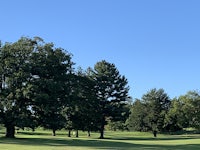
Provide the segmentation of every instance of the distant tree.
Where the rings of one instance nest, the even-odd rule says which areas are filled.
[[[95,105],[98,105],[98,110],[97,110],[100,115],[100,139],[104,138],[104,128],[107,123],[107,119],[117,121],[121,119],[121,116],[123,112],[123,107],[128,98],[128,93],[129,87],[126,85],[128,84],[127,79],[123,76],[120,75],[119,72],[114,64],[107,62],[104,60],[100,62],[97,62],[95,66],[93,71],[91,71],[91,78],[95,81],[96,85],[95,86],[96,94],[98,101],[99,102]]]
[[[166,114],[169,109],[170,105],[170,100],[167,94],[168,93],[165,93],[163,89],[152,89],[146,94],[142,96],[142,103],[144,103],[146,110],[144,111],[148,112],[144,119],[145,123],[147,123],[149,127],[152,131],[154,135],[155,138],[156,136],[158,131],[162,131],[163,129],[164,123],[164,119]]]
[[[166,115],[165,116],[164,126],[165,130],[171,132],[175,132],[183,129],[184,128],[190,127],[189,126],[189,122],[188,113],[186,113],[186,110],[184,110],[185,105],[184,107],[186,101],[184,101],[186,100],[182,97],[178,98],[174,98],[171,102],[170,108]]]
[[[34,53],[32,53],[31,58],[32,64],[31,73],[33,77],[31,81],[32,85],[32,94],[33,104],[32,109],[35,113],[41,126],[45,128],[52,129],[54,137],[56,135],[56,131],[64,127],[66,120],[62,113],[64,108],[68,102],[71,90],[69,87],[71,74],[73,70],[72,66],[73,62],[71,60],[71,55],[60,48],[54,48],[54,45],[51,43],[42,43],[35,48]]]
[[[179,96],[181,97],[178,99],[182,99],[184,103],[182,104],[184,104],[182,108],[186,118],[189,122],[189,127],[193,127],[199,130],[200,130],[200,96],[199,92],[195,91],[189,91],[189,92],[184,95],[185,96]]]
[[[145,122],[145,118],[148,114],[147,109],[144,104],[144,103],[140,102],[142,101],[138,99],[136,99],[133,104],[130,110],[131,112],[128,119],[127,118],[126,123],[127,125],[129,130],[140,131],[146,131],[150,130],[149,125],[148,127],[148,123]]]
[[[107,125],[109,130],[114,131],[123,131],[128,130],[127,126],[126,125],[123,121],[108,121],[108,125]]]
[[[130,114],[131,104],[127,102],[124,106],[120,109],[121,113],[117,119],[118,120],[112,119],[114,120],[108,120],[108,125],[109,129],[114,131],[119,130],[121,131],[128,130],[127,123],[126,125],[126,120],[127,120]]]
[[[184,128],[192,127],[197,129],[200,130],[200,96],[199,92],[195,91],[190,91],[183,95],[182,95],[177,98],[173,99],[172,102],[170,109],[165,118],[165,127],[171,131],[175,131],[180,130]]]
[[[5,125],[6,129],[6,137],[13,138],[15,134],[15,125],[22,128],[26,126],[30,126],[34,124],[34,117],[32,114],[32,110],[30,109],[31,99],[28,94],[30,86],[30,81],[31,77],[30,70],[31,65],[30,64],[30,57],[33,51],[36,44],[33,39],[26,38],[24,37],[13,43],[7,43],[0,48],[0,117],[1,123]]]

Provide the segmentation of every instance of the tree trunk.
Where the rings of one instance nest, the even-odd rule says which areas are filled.
[[[88,132],[88,137],[92,136],[91,135],[89,129]]]
[[[101,125],[100,134],[100,139],[104,139],[104,125]]]
[[[76,137],[78,138],[79,137],[78,130],[76,130]]]
[[[153,134],[156,139],[157,136],[157,131],[153,131]]]
[[[104,130],[100,129],[100,139],[104,139]]]
[[[68,133],[68,137],[71,137],[71,130],[69,130]]]
[[[15,133],[15,129],[14,125],[6,125],[6,137],[9,138],[14,138],[15,136],[14,137]]]
[[[103,117],[101,122],[100,135],[99,139],[100,137],[100,139],[104,139],[104,131],[105,121],[105,117]]]
[[[54,128],[53,131],[52,135],[55,136],[56,136],[56,130]]]

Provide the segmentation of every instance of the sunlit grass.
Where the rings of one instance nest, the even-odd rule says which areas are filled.
[[[73,135],[71,138],[67,137],[67,131],[58,131],[56,137],[51,136],[51,132],[47,130],[46,131],[40,130],[36,130],[35,132],[29,131],[20,131],[16,135],[16,139],[10,139],[4,138],[1,131],[0,137],[1,135],[0,142],[0,149],[3,150],[82,150],[99,149],[110,150],[108,149],[117,150],[172,150],[200,150],[200,134],[171,135],[167,135],[159,134],[157,138],[153,138],[153,136],[151,133],[137,132],[105,132],[105,139],[98,139],[100,133],[91,133],[91,137],[87,137],[87,132],[79,132],[79,138],[75,138]]]

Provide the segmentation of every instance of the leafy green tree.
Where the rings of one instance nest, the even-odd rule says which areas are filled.
[[[104,60],[100,62],[97,62],[95,66],[93,71],[91,71],[91,78],[96,82],[95,86],[96,94],[98,101],[97,106],[98,104],[98,110],[97,110],[101,117],[100,118],[100,139],[104,138],[104,128],[107,123],[107,119],[117,121],[121,119],[121,116],[123,112],[123,107],[128,98],[128,93],[129,87],[126,85],[128,84],[127,79],[123,76],[119,74],[119,72],[114,64],[107,62]]]
[[[32,92],[33,104],[32,109],[37,117],[39,124],[45,128],[52,129],[54,137],[56,135],[55,131],[64,127],[66,120],[62,113],[63,109],[68,103],[71,90],[69,87],[70,83],[70,77],[73,70],[72,67],[73,63],[71,60],[71,55],[60,48],[54,48],[54,45],[51,43],[42,43],[38,44],[31,56],[32,66],[31,70],[32,78],[31,82],[32,86]]]
[[[72,93],[73,95],[71,99],[71,102],[67,110],[67,117],[72,123],[71,129],[87,131],[90,136],[90,131],[96,131],[97,129],[97,120],[99,120],[98,115],[96,112],[97,108],[97,104],[96,106],[97,100],[96,95],[94,87],[95,85],[94,81],[89,78],[86,73],[83,72],[83,70],[78,70],[77,74],[75,75],[74,76],[75,80],[74,81],[74,86],[72,87],[73,91]],[[78,133],[76,136],[78,137]]]
[[[116,130],[123,131],[128,130],[128,129],[125,123],[123,122],[125,121],[108,121],[108,125],[107,125],[109,130],[114,131],[118,131]]]
[[[181,98],[184,103],[182,104],[184,104],[182,108],[186,118],[189,123],[189,127],[193,127],[199,130],[200,130],[200,94],[196,91],[189,91],[189,92],[184,95],[185,96],[180,96],[180,100]]]
[[[34,49],[36,43],[31,39],[23,37],[14,43],[7,43],[0,48],[0,104],[0,115],[2,123],[6,126],[6,137],[13,138],[15,133],[15,126],[18,126],[22,128],[25,126],[29,126],[34,119],[30,107],[31,100],[28,94],[28,90],[30,85],[29,82],[31,78],[30,71],[30,57]]]
[[[167,94],[168,93],[165,93],[163,89],[152,89],[146,94],[142,96],[142,103],[144,103],[146,110],[147,114],[144,119],[145,123],[147,123],[149,127],[153,132],[154,133],[154,137],[156,137],[158,131],[162,131],[163,129],[164,123],[164,119],[166,114],[169,109],[170,105],[170,100]]]
[[[127,125],[129,130],[140,131],[146,131],[150,130],[148,125],[145,121],[145,118],[148,114],[147,110],[144,104],[144,103],[140,102],[142,101],[138,99],[136,99],[133,104],[130,110],[131,112],[128,119],[127,118],[126,123]]]
[[[189,122],[188,113],[187,114],[185,109],[184,111],[185,103],[187,103],[186,99],[183,97],[179,97],[181,98],[174,98],[171,102],[170,108],[169,110],[165,116],[165,122],[164,120],[165,125],[164,126],[166,131],[173,132],[181,130],[184,128],[187,128],[189,126]]]
[[[180,130],[184,128],[192,127],[198,129],[199,131],[200,127],[200,94],[196,91],[190,91],[183,95],[179,96],[179,97],[172,100],[172,103],[170,109],[165,118],[165,125],[169,130],[170,131],[175,131]]]
[[[126,121],[128,118],[130,114],[131,104],[127,102],[129,101],[128,99],[126,103],[123,107],[122,107],[120,111],[121,111],[121,113],[116,121],[115,119],[113,120],[108,120],[108,125],[107,125],[109,129],[110,130],[117,131],[115,130],[125,131],[123,130],[128,130],[127,124]],[[129,99],[131,100],[133,99]]]

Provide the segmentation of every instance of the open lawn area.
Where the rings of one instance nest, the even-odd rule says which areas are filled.
[[[102,149],[109,150],[200,150],[200,134],[171,135],[165,135],[159,134],[157,138],[153,138],[151,133],[127,132],[105,132],[105,139],[98,139],[99,133],[91,133],[91,137],[87,137],[86,133],[80,132],[79,138],[72,137],[70,138],[66,136],[64,131],[58,131],[56,137],[51,136],[51,132],[47,131],[37,131],[33,132],[29,131],[21,131],[16,134],[16,139],[10,139],[4,138],[3,132],[1,132],[0,136],[0,149],[3,150],[84,150],[99,149],[104,150]]]

